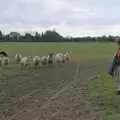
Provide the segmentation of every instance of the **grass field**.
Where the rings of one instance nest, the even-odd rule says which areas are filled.
[[[24,54],[22,55],[41,55],[48,54],[50,52],[59,52],[72,51],[72,57],[77,60],[85,60],[89,59],[106,58],[111,57],[111,56],[114,52],[116,49],[116,44],[110,43],[79,43],[0,43],[0,48],[1,50],[5,50],[9,52],[10,54],[14,54],[18,52],[18,53],[20,52]]]
[[[89,93],[89,99],[95,103],[100,110],[99,112],[102,114],[102,119],[105,120],[119,120],[120,118],[120,105],[119,101],[120,99],[119,97],[115,95],[115,81],[111,80],[113,79],[107,75],[105,71],[106,71],[106,59],[108,63],[109,62],[113,56],[117,48],[117,45],[112,43],[57,43],[0,43],[0,51],[3,50],[7,51],[10,55],[12,57],[17,53],[21,53],[24,55],[33,55],[31,56],[38,55],[45,55],[49,53],[50,52],[61,52],[70,51],[73,61],[81,62],[80,66],[81,70],[86,71],[89,69],[93,69],[95,67],[94,71],[98,71],[102,74],[100,78],[92,81],[90,81],[88,89]],[[59,69],[47,68],[49,69],[42,69],[41,68],[40,73],[36,73],[36,74],[32,72],[29,74],[28,72],[22,73],[20,70],[20,66],[15,64],[9,65],[10,66],[4,68],[0,75],[0,110],[1,116],[10,116],[14,115],[17,111],[27,107],[34,103],[34,99],[40,101],[39,106],[43,104],[46,100],[46,98],[48,99],[56,93],[62,88],[62,86],[66,85],[72,81],[75,70],[76,62],[75,63],[75,64],[70,64],[63,66],[59,66]],[[29,100],[25,100],[25,105],[20,105],[22,104],[18,99],[27,94],[37,89],[40,91],[35,93]],[[83,79],[87,79],[87,76],[81,73],[80,79],[83,75]],[[86,65],[82,65],[83,60]],[[87,62],[91,60],[91,63]],[[63,82],[64,78],[66,80]],[[89,79],[90,75],[88,75]]]

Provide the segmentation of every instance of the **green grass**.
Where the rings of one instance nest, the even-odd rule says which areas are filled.
[[[23,53],[23,55],[45,55],[49,53],[50,52],[59,52],[72,51],[72,57],[77,60],[81,60],[94,59],[106,58],[111,57],[116,50],[116,45],[112,43],[0,43],[0,50],[4,50],[7,51],[11,54],[19,53]]]
[[[107,59],[111,58],[115,52],[117,48],[117,45],[113,43],[0,43],[0,51],[3,50],[7,51],[11,56],[13,56],[17,53],[21,53],[24,55],[33,55],[31,56],[38,55],[46,55],[50,52],[60,52],[71,51],[72,53],[71,55],[74,60],[82,61],[86,60],[87,61],[96,59],[103,60],[104,58]],[[105,106],[105,112],[104,110],[103,118],[106,120],[117,120],[116,118],[117,116],[120,120],[120,113],[119,115],[120,109],[119,98],[115,96],[115,89],[114,82],[110,77],[103,75],[98,80],[94,81],[93,81],[89,84],[90,98],[97,101],[102,101],[103,105],[104,108]],[[17,74],[21,74],[20,71],[20,66],[14,65],[12,64],[3,70],[2,74],[4,74],[2,77],[4,78],[6,74],[7,75],[7,79],[2,79],[0,81],[0,110],[4,111],[6,113],[12,114],[12,112],[11,108],[16,106],[11,106],[15,103],[12,103],[10,97],[16,95],[18,91],[25,87],[26,91],[26,94],[30,89],[32,90],[36,88],[39,88],[39,85],[43,82],[44,85],[48,84],[43,81],[36,81],[37,84],[30,86],[28,81],[30,81],[29,79],[23,80],[25,79],[18,80],[14,77],[9,80],[8,81],[9,76],[13,76]],[[25,91],[24,89],[18,93],[20,93],[22,97],[22,95]],[[6,90],[7,95],[4,95],[3,90]],[[19,81],[22,85],[23,86],[13,87],[19,85]],[[117,114],[116,109],[117,107],[118,112]]]
[[[95,102],[95,105],[100,109],[102,110],[98,112],[101,112],[102,116],[101,115],[102,120],[120,120],[120,97],[116,95],[115,82],[112,78],[112,77],[109,76],[104,74],[101,74],[100,77],[92,81],[90,81],[89,88],[89,96],[91,101],[93,101],[93,107]]]

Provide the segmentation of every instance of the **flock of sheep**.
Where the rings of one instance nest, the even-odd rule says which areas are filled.
[[[37,69],[41,67],[42,66],[47,66],[51,65],[55,66],[59,64],[63,64],[69,61],[71,57],[69,53],[67,52],[65,53],[50,53],[46,56],[33,56],[35,57],[29,56],[24,56],[21,54],[16,54],[14,57],[15,64],[16,63],[21,65],[21,69],[23,70],[27,69],[31,67],[33,67]],[[10,58],[7,53],[3,51],[4,52],[0,52],[0,65],[3,66],[10,64],[10,60],[11,62]]]

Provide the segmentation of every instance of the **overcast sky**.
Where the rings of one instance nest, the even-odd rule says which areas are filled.
[[[103,35],[110,35],[108,34],[115,35],[120,35],[120,0],[0,0],[0,29],[5,32],[12,31],[17,31],[21,32],[28,31],[39,31],[39,32],[54,28],[61,34],[65,36],[87,36],[92,35],[90,36]]]

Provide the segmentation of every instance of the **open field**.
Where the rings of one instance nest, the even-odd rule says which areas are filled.
[[[101,58],[106,58],[111,57],[111,56],[114,52],[116,49],[116,44],[110,43],[79,43],[0,43],[0,47],[1,51],[2,49],[7,51],[12,55],[13,55],[18,52],[18,53],[22,52],[24,56],[25,55],[44,55],[49,53],[47,52],[59,52],[72,51],[72,55],[73,59],[80,60],[94,59]]]
[[[107,66],[110,60],[116,49],[116,45],[111,43],[97,43],[93,44],[87,43],[76,44],[60,43],[59,44],[55,43],[20,43],[0,43],[0,49],[3,50],[8,51],[11,57],[12,57],[17,53],[23,52],[23,55],[44,55],[50,52],[58,52],[71,51],[72,59],[70,62],[63,65],[59,65],[58,68],[41,68],[39,72],[35,73],[36,72],[32,71],[21,72],[19,65],[11,63],[8,67],[3,68],[0,75],[0,120],[47,120],[45,119],[52,120],[80,120],[78,119],[85,120],[115,120],[120,119],[120,115],[119,113],[120,109],[119,98],[115,94],[115,81],[112,80],[112,78],[106,75],[107,70]]]

